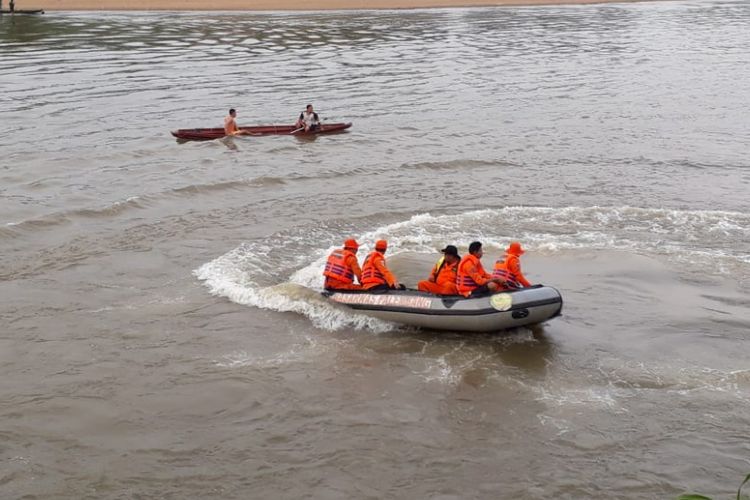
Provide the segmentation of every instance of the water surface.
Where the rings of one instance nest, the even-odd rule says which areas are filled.
[[[750,422],[750,372],[747,359],[750,324],[749,82],[750,6],[740,0],[579,6],[307,13],[64,13],[0,18],[0,373],[1,401],[0,496],[10,498],[670,498],[688,490],[727,498],[750,469],[746,430]],[[426,275],[443,245],[484,241],[487,266],[513,238],[529,249],[522,263],[529,279],[559,288],[565,300],[564,315],[537,327],[492,335],[419,332],[357,316],[328,304],[317,294],[326,253],[350,236],[362,242],[361,258],[379,237],[390,240],[389,262],[402,281],[412,286]],[[180,144],[168,134],[171,129],[219,125],[230,106],[243,124],[291,123],[309,101],[328,122],[354,121],[349,133],[314,137],[252,137]]]

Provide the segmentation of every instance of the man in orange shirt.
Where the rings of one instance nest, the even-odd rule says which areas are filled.
[[[231,136],[244,135],[248,135],[247,131],[242,130],[237,126],[235,118],[236,118],[236,110],[232,108],[229,112],[228,116],[224,118],[224,131],[226,135]]]
[[[509,245],[504,256],[497,260],[494,266],[492,277],[501,280],[502,289],[514,289],[531,286],[531,283],[526,279],[521,270],[520,261],[520,256],[525,253],[519,242],[515,241]]]
[[[397,280],[387,267],[384,255],[387,249],[387,240],[378,240],[375,245],[375,250],[368,255],[363,264],[362,271],[362,287],[368,290],[381,289],[389,289],[404,288]]]
[[[418,290],[438,295],[454,295],[458,294],[456,283],[458,265],[461,260],[456,247],[452,245],[447,245],[441,252],[445,255],[438,260],[434,267],[429,278],[418,283]]]
[[[482,244],[476,240],[469,245],[469,254],[464,256],[459,263],[457,274],[457,285],[458,293],[465,296],[478,295],[485,293],[492,293],[496,291],[500,288],[500,280],[494,278],[484,270],[480,260],[483,255]]]
[[[356,257],[359,246],[355,239],[347,239],[344,243],[343,248],[334,250],[329,256],[323,274],[325,277],[324,288],[328,290],[361,290],[363,285],[354,283],[354,276],[362,284],[362,273]]]

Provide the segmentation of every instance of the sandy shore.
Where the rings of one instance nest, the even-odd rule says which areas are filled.
[[[186,11],[253,10],[324,10],[367,9],[394,9],[456,7],[516,5],[549,5],[570,4],[621,3],[624,0],[213,0],[209,1],[203,0],[21,0],[16,3],[16,9],[42,8],[48,11],[63,10],[101,10],[106,11],[129,10],[182,10]],[[2,3],[7,8],[7,0]]]

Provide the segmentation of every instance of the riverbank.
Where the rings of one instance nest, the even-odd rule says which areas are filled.
[[[24,1],[23,8],[42,8],[48,11],[84,10],[107,11],[173,10],[178,11],[258,11],[279,10],[291,11],[304,10],[347,10],[370,9],[403,9],[426,8],[532,5],[590,4],[599,3],[623,3],[623,0],[311,0],[254,0],[250,2],[243,0],[219,0],[208,2],[203,0],[34,0],[33,4]],[[630,2],[639,0],[626,0]]]

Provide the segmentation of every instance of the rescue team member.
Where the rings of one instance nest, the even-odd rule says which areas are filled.
[[[387,240],[378,240],[375,245],[375,250],[368,255],[363,264],[362,269],[362,284],[364,289],[372,290],[375,289],[392,289],[399,288],[404,289],[403,285],[400,285],[396,278],[387,268],[384,255],[387,249]]]
[[[458,265],[461,259],[455,246],[448,245],[441,251],[444,255],[437,262],[432,271],[429,278],[418,283],[418,290],[438,295],[454,295],[458,294],[456,283],[458,269]]]
[[[343,248],[334,250],[329,256],[323,274],[325,277],[324,288],[328,290],[361,290],[363,285],[354,283],[354,276],[362,284],[362,272],[358,263],[356,256],[359,246],[355,239],[347,239],[344,243]]]
[[[240,130],[236,123],[236,110],[233,108],[229,110],[229,114],[224,119],[224,131],[227,136],[245,135],[249,134],[246,131]]]
[[[458,293],[465,296],[476,295],[495,292],[500,288],[499,280],[495,279],[488,273],[484,269],[480,260],[483,255],[482,244],[476,240],[469,245],[469,254],[463,257],[459,264],[457,272],[457,281],[456,281]]]
[[[500,280],[502,289],[513,289],[532,286],[531,284],[524,276],[521,270],[520,261],[520,256],[525,253],[519,242],[515,241],[509,245],[504,256],[497,260],[494,266],[492,277]]]

